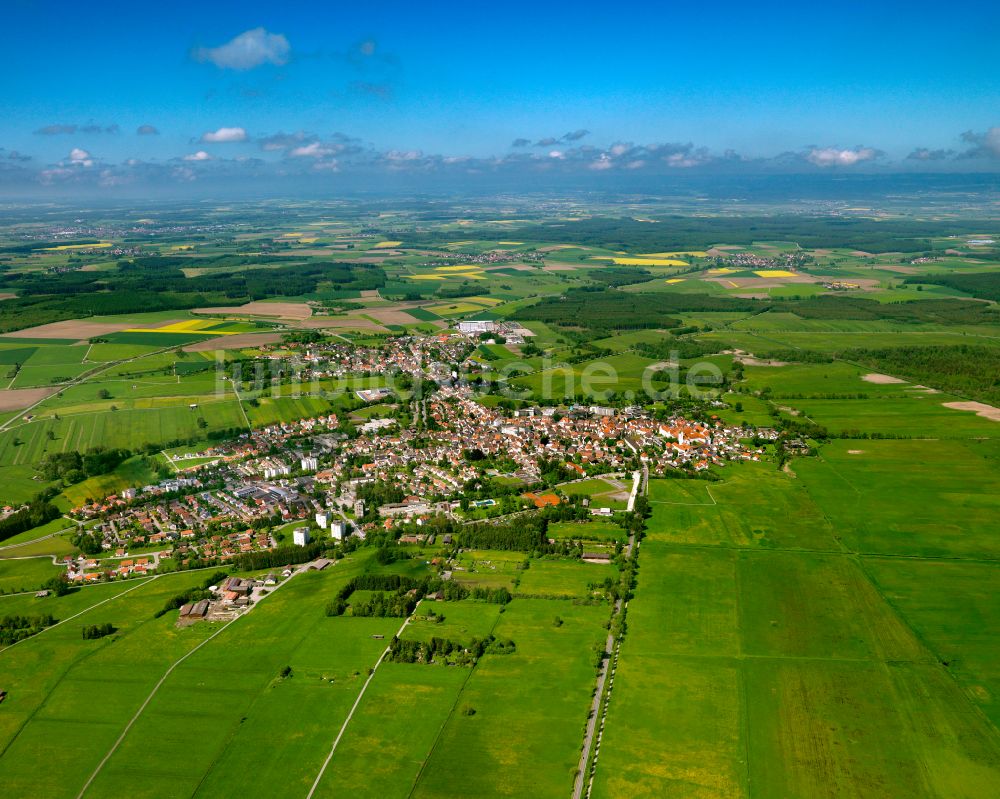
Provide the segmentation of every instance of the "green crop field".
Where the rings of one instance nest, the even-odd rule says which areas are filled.
[[[467,795],[564,797],[573,782],[594,674],[591,648],[606,635],[602,625],[608,618],[607,606],[577,605],[557,600],[513,600],[495,628],[496,636],[515,640],[517,653],[485,659],[474,670],[457,701],[459,705],[476,711],[471,715],[459,711],[448,716],[412,793],[415,798],[451,795],[456,782]],[[552,622],[557,615],[564,622],[558,627]]]
[[[629,632],[623,645],[594,786],[594,796],[751,796],[807,796],[988,796],[1000,788],[1000,738],[976,707],[991,715],[997,683],[995,635],[980,627],[972,636],[959,633],[958,618],[993,618],[994,563],[956,563],[936,557],[995,557],[983,524],[995,515],[992,498],[979,500],[976,484],[997,479],[991,469],[996,450],[992,442],[869,441],[828,443],[820,457],[795,463],[796,477],[748,464],[727,473],[723,482],[653,481],[649,489],[654,514],[642,550],[639,590],[629,607]],[[967,513],[950,514],[956,491],[968,493]],[[927,464],[907,479],[899,465],[903,459]],[[905,559],[853,555],[874,550],[908,555]],[[949,494],[948,504],[933,500],[937,491]]]
[[[549,536],[556,539],[562,539],[566,538],[576,540],[608,542],[613,541],[624,541],[627,536],[622,527],[605,519],[592,519],[585,522],[555,522],[550,524],[547,531]]]
[[[379,798],[393,796],[408,796],[420,774],[428,754],[432,751],[443,726],[451,714],[471,671],[463,668],[424,667],[405,664],[387,663],[380,668],[351,723],[351,735],[341,743],[315,795],[322,797],[349,796]],[[378,752],[378,758],[371,758],[373,750]]]
[[[180,785],[188,794],[211,796],[224,787],[294,796],[308,790],[364,682],[401,619],[326,617],[323,605],[369,560],[346,560],[328,572],[302,574],[231,628],[205,623],[182,629],[174,627],[175,612],[155,620],[153,614],[169,596],[202,577],[195,573],[83,588],[55,600],[0,596],[0,612],[42,608],[65,622],[0,654],[0,663],[22,676],[5,684],[9,692],[0,724],[0,777],[18,795],[73,796],[94,769],[98,773],[87,794],[115,794],[126,781],[145,796],[172,796]],[[538,785],[539,795],[559,796],[572,774],[593,674],[593,644],[602,638],[607,604],[581,605],[558,600],[519,599],[506,608],[476,601],[426,603],[444,622],[416,621],[406,628],[407,637],[442,635],[466,641],[493,633],[516,641],[516,654],[485,657],[475,668],[386,663],[380,667],[319,786],[323,795],[349,790],[366,795],[438,794],[455,750],[469,735],[476,744],[465,767],[470,781],[510,751],[493,730],[515,731],[519,740],[536,743],[519,751],[516,785]],[[79,640],[82,624],[112,622],[117,633],[99,641]],[[187,653],[141,710],[118,747],[115,740],[168,667]],[[92,723],[61,734],[62,749],[49,736],[82,712]],[[373,771],[367,760],[374,739],[390,755]],[[539,705],[535,695],[554,679],[561,690]],[[193,733],[202,744],[196,757],[181,757]],[[169,759],[169,787],[164,781],[165,751],[179,754]],[[553,755],[563,764],[557,772],[547,768]],[[285,730],[279,741],[272,734],[277,723]],[[152,736],[161,743],[153,750],[144,744]],[[252,753],[255,769],[246,769],[247,753]],[[475,708],[474,716],[457,711],[467,705]]]
[[[0,591],[8,593],[37,590],[48,580],[63,573],[63,569],[54,565],[50,559],[44,556],[36,557],[26,556],[18,552],[12,555],[10,550],[0,552],[4,559],[0,559]],[[19,557],[13,561],[10,557]]]
[[[541,559],[530,561],[529,568],[524,571],[517,589],[518,595],[563,597],[580,599],[588,597],[591,593],[589,586],[602,584],[607,577],[616,581],[618,571],[614,566],[582,562],[576,559],[568,560]]]

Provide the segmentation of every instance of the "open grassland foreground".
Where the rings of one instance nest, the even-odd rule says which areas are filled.
[[[375,567],[369,550],[325,570],[297,573],[250,613],[227,624],[176,625],[176,612],[153,617],[169,598],[205,579],[201,572],[167,575],[140,582],[98,585],[47,601],[46,610],[67,621],[0,653],[0,673],[7,696],[0,714],[0,779],[6,797],[213,796],[235,792],[249,796],[306,797],[315,781],[315,796],[454,796],[458,779],[461,795],[565,796],[572,783],[594,680],[594,662],[609,614],[608,604],[539,598],[515,599],[506,606],[470,601],[432,603],[445,621],[422,620],[420,606],[413,622],[400,629],[400,618],[329,617],[324,609],[351,578]],[[435,635],[465,642],[490,635],[517,643],[514,654],[483,656],[474,667],[379,661],[396,633],[406,640],[428,641]],[[37,601],[31,594],[0,597],[0,613],[27,613]],[[81,625],[112,622],[116,634],[97,641],[80,639]],[[343,727],[343,736],[324,769],[333,739]]]
[[[639,548],[639,575],[611,685],[590,797],[995,797],[1000,790],[999,566],[979,491],[998,476],[994,444],[902,440],[828,443],[816,459],[796,461],[794,473],[752,464],[732,467],[721,482],[651,480],[648,530]],[[463,796],[564,797],[571,793],[595,681],[594,659],[607,634],[609,604],[579,602],[587,590],[566,562],[532,559],[515,599],[505,606],[473,601],[422,603],[409,620],[326,615],[324,608],[353,577],[370,571],[420,574],[420,562],[380,566],[362,549],[324,571],[302,571],[245,617],[225,626],[207,623],[178,628],[175,615],[153,616],[166,600],[204,579],[199,571],[93,586],[46,602],[55,617],[69,620],[0,653],[0,674],[9,696],[0,709],[0,779],[8,796],[276,796],[428,797]],[[385,658],[387,643],[397,632],[403,640],[429,641],[435,636],[463,642],[491,635],[516,642],[515,653],[483,656],[473,667],[394,662]],[[894,471],[900,459],[940,462],[948,457],[978,458],[982,483],[939,483],[933,469]],[[36,601],[31,594],[0,597],[0,614],[28,613]],[[926,500],[911,513],[875,499],[889,490]],[[96,641],[80,639],[79,626],[112,622],[116,635]],[[930,541],[929,529],[952,531]],[[444,621],[425,616],[429,604]]]
[[[653,513],[641,548],[639,586],[631,603],[592,794],[596,797],[994,797],[1000,794],[1000,681],[996,591],[1000,581],[993,527],[978,509],[978,491],[997,482],[996,459],[977,459],[979,480],[960,486],[939,483],[939,469],[890,470],[899,459],[938,464],[957,454],[964,461],[984,456],[973,443],[956,453],[951,442],[867,441],[864,455],[849,455],[846,441],[828,444],[819,460],[796,463],[797,477],[775,471],[741,486],[742,474],[710,487],[714,501],[695,504],[699,494],[671,481],[650,484]],[[776,493],[793,499],[795,511],[773,512]],[[883,492],[895,492],[898,502],[886,502]],[[943,502],[940,491],[955,491]]]

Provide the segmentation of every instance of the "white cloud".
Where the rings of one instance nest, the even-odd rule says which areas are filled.
[[[869,147],[861,147],[842,149],[833,147],[819,148],[814,147],[806,154],[806,160],[820,167],[843,166],[850,166],[858,163],[875,159],[879,154],[877,150]]]
[[[335,152],[332,148],[325,146],[317,141],[309,144],[296,147],[289,152],[290,157],[298,157],[321,158],[331,155]]]
[[[705,162],[701,158],[691,156],[687,153],[673,153],[665,158],[668,167],[673,168],[689,168],[697,166]]]
[[[73,148],[68,156],[71,163],[85,167],[90,167],[94,164],[89,152],[81,148]]]
[[[270,33],[262,26],[240,34],[225,44],[212,48],[198,48],[193,55],[199,61],[208,61],[223,69],[248,70],[266,63],[280,66],[287,63],[291,50],[289,42],[284,35]]]
[[[212,160],[212,156],[203,150],[201,150],[194,153],[183,156],[183,161],[205,161]]]
[[[565,157],[563,152],[558,150],[553,150],[548,153],[548,157],[554,159],[562,159]]]
[[[240,127],[222,127],[213,132],[206,132],[201,136],[201,141],[207,143],[222,143],[243,142],[247,140],[247,134],[244,128]]]
[[[327,161],[318,161],[313,165],[313,169],[317,171],[325,171],[334,172],[339,171],[339,165],[336,159],[331,159]]]

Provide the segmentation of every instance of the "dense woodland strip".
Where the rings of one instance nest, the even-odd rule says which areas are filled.
[[[794,241],[804,248],[846,248],[874,253],[893,252],[914,253],[930,250],[930,236],[979,233],[983,223],[975,220],[949,220],[938,227],[929,221],[885,220],[832,216],[693,217],[676,215],[657,217],[655,223],[641,222],[631,217],[601,217],[572,221],[562,219],[511,227],[505,234],[517,240],[575,244],[637,253],[676,250],[704,249],[721,242],[742,245],[763,241]],[[433,247],[449,241],[459,241],[469,238],[468,230],[442,231],[407,236],[407,245],[419,244]]]
[[[713,312],[718,311],[757,314],[772,310],[790,312],[807,319],[871,321],[887,319],[906,323],[973,324],[1000,324],[1000,311],[984,304],[958,299],[932,299],[893,303],[882,303],[866,298],[825,296],[796,300],[755,300],[705,294],[641,293],[628,293],[609,289],[583,288],[568,291],[563,297],[546,298],[527,309],[518,312],[521,317],[560,326],[607,332],[644,329],[675,328],[681,324],[671,313]]]
[[[905,282],[911,284],[929,284],[940,285],[966,293],[975,298],[996,301],[1000,301],[1000,273],[995,271],[991,272],[922,276],[908,278]]]
[[[0,520],[0,542],[26,531],[42,525],[59,517],[61,513],[58,508],[40,495],[34,499],[30,504]]]
[[[949,392],[995,404],[1000,403],[1000,348],[978,345],[903,347],[875,349],[852,349],[839,354],[842,359],[859,363],[878,371],[907,378],[917,383],[929,385]]]
[[[316,261],[305,264],[269,264],[266,259],[226,256],[202,259],[156,256],[123,261],[113,271],[45,273],[0,273],[0,291],[18,294],[0,304],[0,331],[8,331],[50,322],[90,316],[187,309],[209,305],[237,305],[270,297],[308,295],[326,288],[338,291],[375,289],[385,285],[385,273],[379,266]],[[207,274],[188,278],[182,270],[191,267],[216,269]],[[221,271],[236,268],[240,271]]]

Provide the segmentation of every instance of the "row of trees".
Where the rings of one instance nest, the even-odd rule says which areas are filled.
[[[83,453],[73,450],[65,452],[53,452],[46,456],[39,465],[39,472],[44,480],[50,482],[61,479],[66,485],[78,483],[89,477],[110,473],[133,454],[129,450],[116,448],[92,447]]]
[[[62,513],[43,495],[37,495],[28,505],[0,520],[0,542],[20,533],[42,525],[59,517]]]
[[[112,634],[116,632],[116,628],[110,623],[98,624],[84,626],[82,629],[82,636],[84,640],[94,640],[102,638]]]
[[[0,618],[0,645],[7,646],[36,634],[57,622],[50,613],[36,616],[11,615]]]
[[[402,640],[394,636],[390,644],[387,660],[402,663],[419,663],[428,664],[445,660],[453,664],[472,666],[485,654],[510,654],[516,652],[516,643],[510,639],[501,640],[491,635],[484,639],[474,638],[467,646],[447,638],[433,637],[428,641],[410,640]]]

